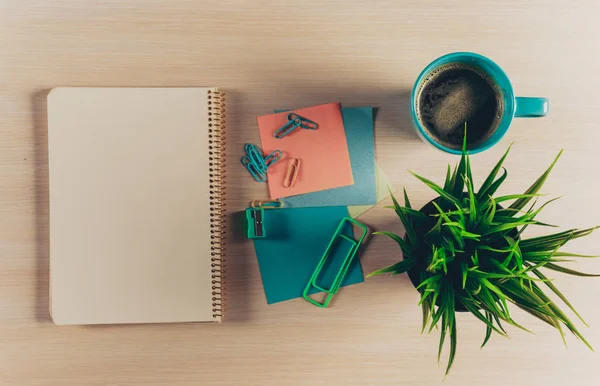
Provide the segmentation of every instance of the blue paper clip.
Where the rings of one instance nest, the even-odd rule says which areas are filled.
[[[246,156],[242,157],[241,160],[242,165],[247,169],[254,179],[258,182],[267,182],[267,171],[268,167],[277,161],[282,157],[282,152],[279,150],[275,150],[266,157],[263,158],[261,150],[256,146],[252,144],[245,144],[244,149],[246,153]]]
[[[267,177],[265,173],[261,172],[256,166],[250,159],[249,156],[244,156],[241,160],[242,165],[247,169],[254,179],[258,182],[265,182],[267,181]]]
[[[300,124],[300,127],[310,130],[315,130],[318,128],[318,124],[299,115],[294,113],[290,113],[288,116],[288,120],[299,120]]]
[[[282,152],[280,150],[276,150],[274,151],[265,157],[264,161],[267,167],[267,168],[274,163],[279,160],[282,156]]]
[[[309,130],[315,130],[318,128],[318,124],[299,115],[294,113],[290,113],[287,117],[288,121],[286,124],[276,131],[273,135],[276,139],[280,139],[284,137],[292,132],[297,128],[301,128]]]
[[[267,165],[258,147],[252,144],[245,144],[244,149],[251,162],[256,168],[259,172],[264,173],[267,169]]]

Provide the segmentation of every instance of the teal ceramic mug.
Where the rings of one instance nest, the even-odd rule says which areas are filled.
[[[411,117],[414,126],[417,132],[424,141],[443,151],[455,154],[460,154],[461,150],[455,146],[452,148],[441,143],[432,136],[419,118],[419,93],[424,83],[433,74],[438,73],[440,68],[448,68],[447,65],[455,64],[472,67],[484,73],[489,81],[493,83],[499,94],[497,104],[501,107],[498,111],[497,122],[483,140],[468,144],[468,149],[471,154],[481,152],[495,145],[506,133],[515,117],[541,117],[547,115],[550,104],[546,98],[534,97],[516,97],[509,79],[505,73],[495,62],[481,55],[467,52],[458,52],[445,55],[433,61],[423,70],[417,79],[412,90],[410,101]]]

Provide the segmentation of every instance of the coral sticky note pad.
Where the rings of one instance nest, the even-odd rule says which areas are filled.
[[[274,199],[286,197],[350,185],[354,184],[343,120],[339,103],[331,103],[292,111],[292,112],[318,124],[317,130],[309,130],[301,128],[297,128],[283,138],[277,139],[272,135],[287,123],[290,112],[286,112],[261,116],[257,118],[263,151],[265,155],[279,149],[283,154],[281,159],[269,167],[267,174],[270,196]],[[292,158],[301,159],[301,165],[297,179],[292,187],[284,187],[284,179],[288,170],[289,163]]]

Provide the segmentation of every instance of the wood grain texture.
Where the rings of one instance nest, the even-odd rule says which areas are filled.
[[[434,195],[406,172],[411,169],[440,182],[446,164],[457,159],[424,146],[410,130],[407,104],[410,87],[421,69],[434,58],[450,51],[469,50],[485,54],[499,63],[510,76],[518,95],[545,96],[552,102],[549,118],[516,120],[502,144],[474,158],[474,177],[480,182],[510,142],[517,142],[507,162],[509,177],[501,193],[523,191],[543,171],[561,147],[566,151],[543,190],[566,197],[549,207],[542,219],[566,227],[595,225],[600,214],[597,175],[599,138],[598,119],[600,4],[594,0],[414,1],[278,1],[108,0],[100,2],[71,0],[0,0],[0,364],[0,385],[268,385],[440,385],[444,371],[436,367],[437,335],[419,336],[420,320],[416,294],[406,276],[373,278],[342,290],[330,309],[318,309],[301,300],[266,306],[252,245],[236,230],[229,239],[229,319],[220,325],[184,324],[87,327],[56,327],[48,318],[48,179],[45,93],[54,86],[185,86],[218,85],[229,93],[229,208],[233,221],[250,200],[266,197],[266,186],[254,183],[238,164],[244,142],[259,143],[255,117],[275,109],[339,101],[347,105],[373,105],[378,107],[376,146],[378,161],[398,189],[406,185],[415,206],[427,202]],[[556,331],[517,312],[516,317],[536,334],[510,330],[511,340],[495,337],[483,351],[479,349],[485,330],[481,323],[463,314],[459,318],[457,363],[444,385],[596,385],[598,356],[571,337],[566,351]],[[582,330],[593,346],[600,346],[600,309],[596,306],[600,280],[557,276],[556,282],[592,326]],[[367,272],[398,260],[400,251],[391,241],[372,237],[361,259]],[[402,231],[394,213],[379,206],[361,217],[372,229]],[[571,249],[583,253],[599,253],[600,233],[574,243]],[[600,272],[600,263],[592,260],[578,263],[579,268]]]

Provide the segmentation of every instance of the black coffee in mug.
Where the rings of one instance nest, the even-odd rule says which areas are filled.
[[[467,144],[469,148],[488,140],[498,127],[502,119],[504,108],[502,103],[503,99],[500,88],[487,74],[478,68],[461,63],[450,63],[439,67],[426,76],[417,92],[415,100],[415,109],[418,121],[432,139],[444,146],[451,149],[460,150],[463,143],[465,124],[467,129]]]

